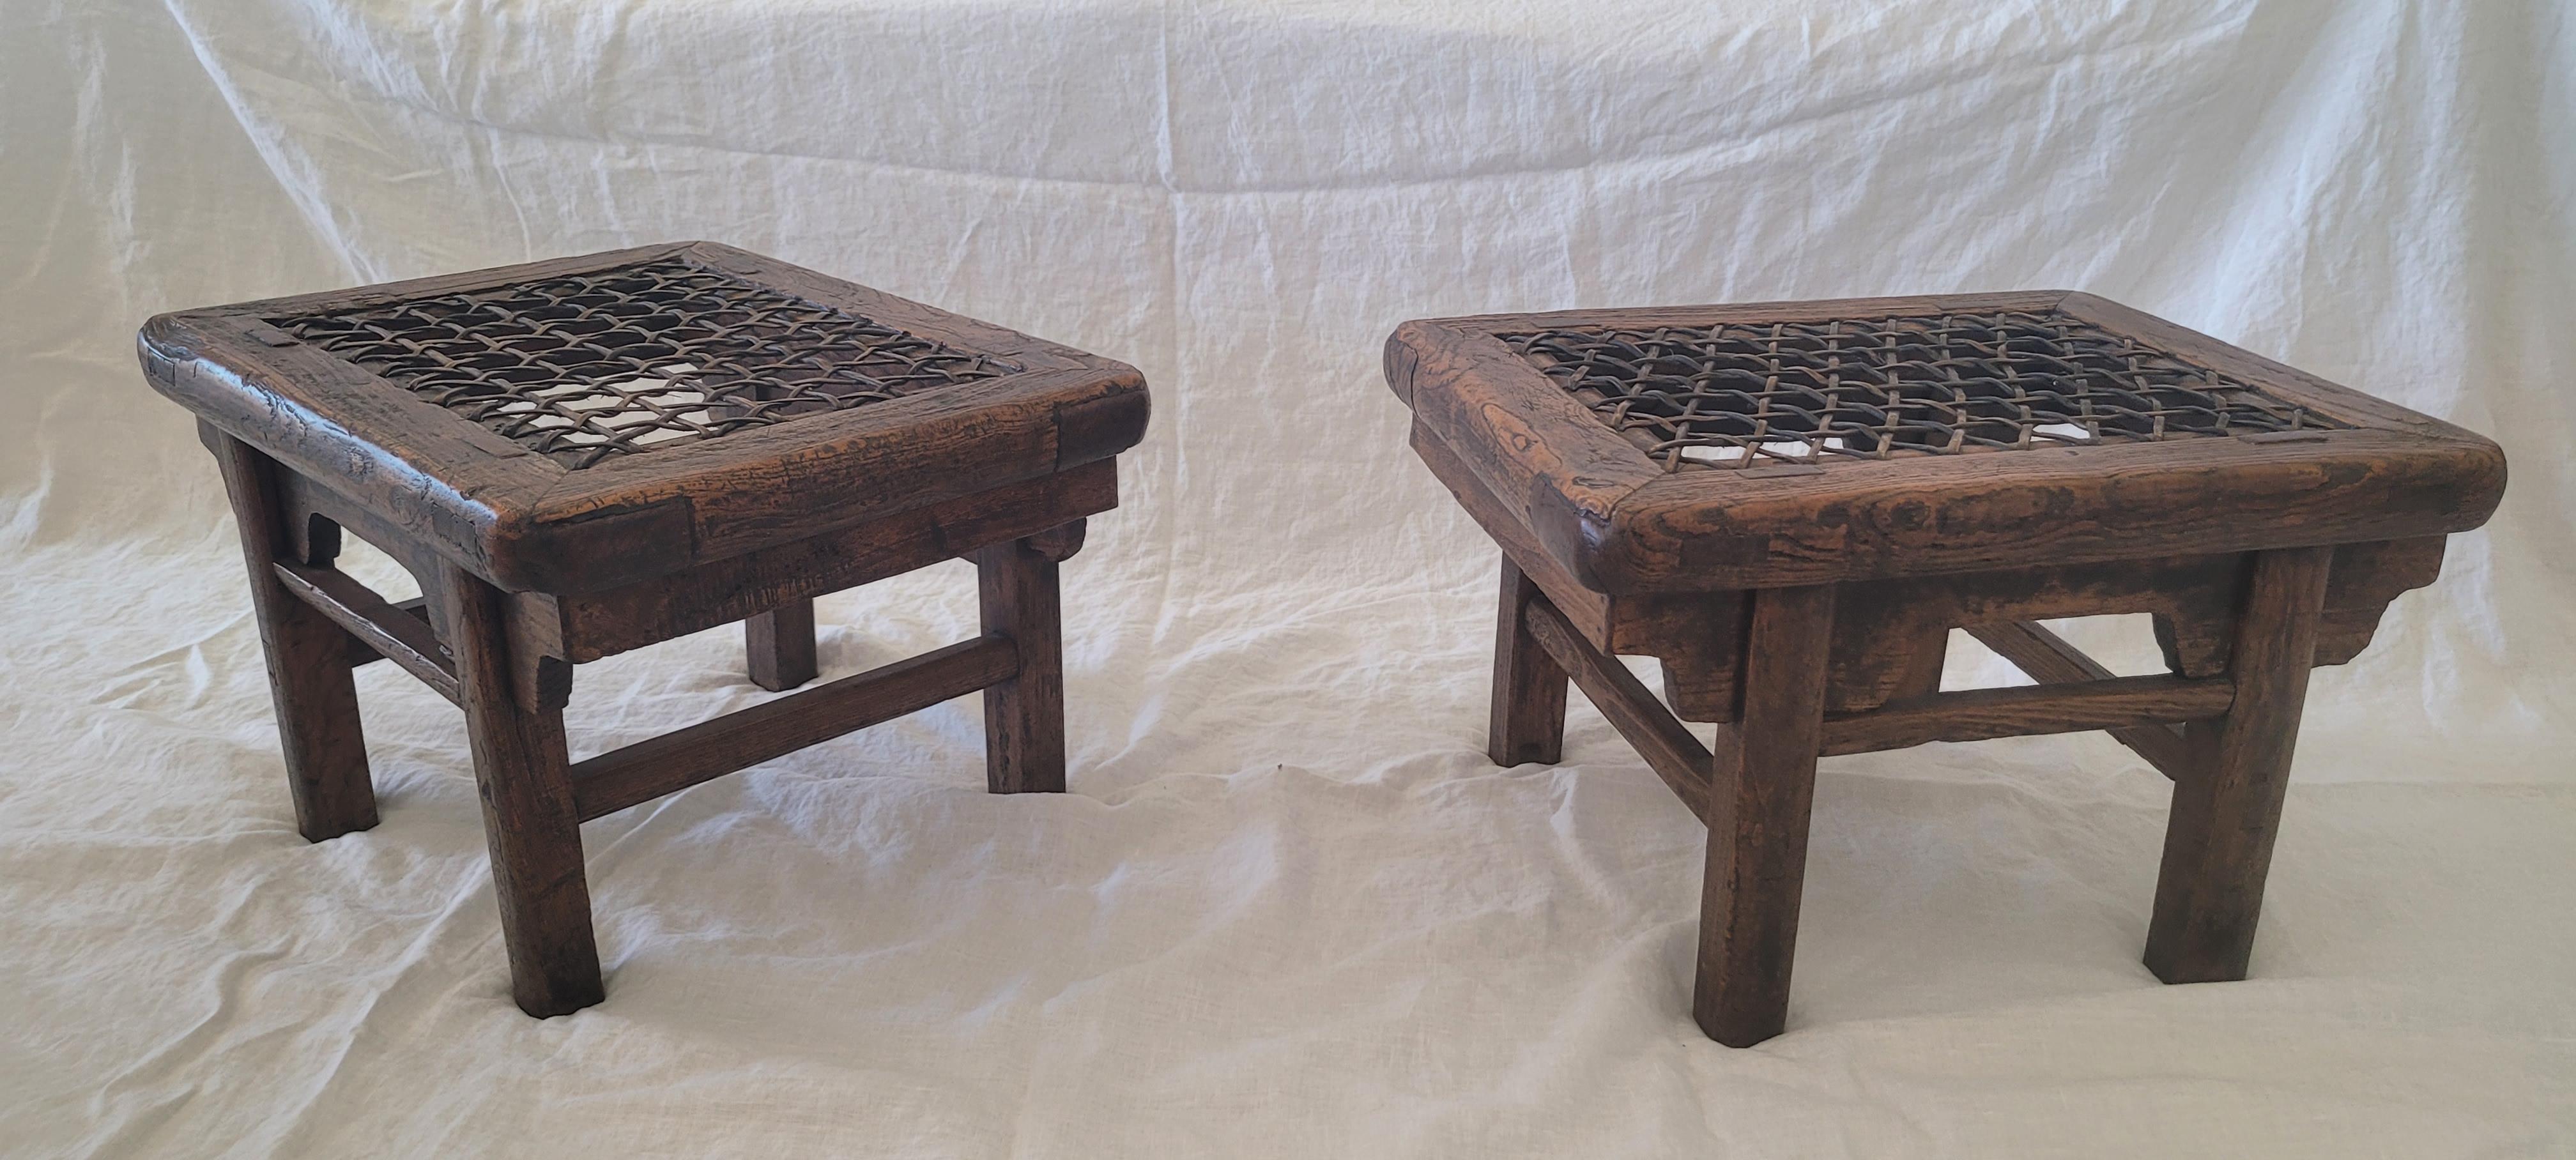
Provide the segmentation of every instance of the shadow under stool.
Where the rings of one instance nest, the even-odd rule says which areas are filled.
[[[2311,666],[2345,663],[2365,647],[2390,600],[2436,579],[2447,534],[2479,527],[2501,498],[2506,464],[2489,440],[2088,294],[2037,292],[1463,317],[1404,323],[1386,344],[1385,377],[1413,411],[1411,446],[1503,551],[1488,753],[1500,765],[1559,761],[1570,679],[1709,828],[1693,1014],[1709,1036],[1746,1047],[1784,1030],[1818,756],[2034,734],[2104,729],[2175,782],[2144,962],[2166,983],[2245,977]],[[2035,620],[2151,613],[2167,673],[2116,677]],[[2029,674],[2032,686],[1942,692],[1944,646],[1962,628]],[[1614,658],[1656,657],[1663,701]],[[1682,721],[1718,724],[1713,750]]]
[[[1060,792],[1066,787],[1057,565],[1081,547],[1085,517],[1116,506],[1115,456],[1140,440],[1150,404],[1134,368],[721,245],[687,242],[158,316],[142,328],[140,361],[156,389],[192,410],[220,467],[240,529],[299,829],[317,842],[378,823],[352,676],[354,667],[387,658],[464,709],[517,1005],[533,1016],[561,1015],[603,999],[579,824],[866,726],[982,689],[992,792]],[[961,557],[977,563],[983,632],[975,638],[576,762],[567,753],[563,721],[575,665],[737,620],[745,622],[750,676],[775,691],[816,677],[813,597]],[[384,551],[416,576],[425,599],[394,604],[334,567],[344,529]]]

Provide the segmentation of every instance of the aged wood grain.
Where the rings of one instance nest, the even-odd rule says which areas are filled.
[[[337,569],[317,568],[281,562],[273,565],[278,577],[296,596],[314,607],[383,659],[390,659],[453,703],[461,698],[452,660],[425,620],[407,613]]]
[[[1552,606],[1540,599],[1523,606],[1523,622],[1535,642],[1573,682],[1695,814],[1703,812],[1709,793],[1711,754],[1623,665],[1593,649]]]
[[[594,819],[951,699],[1007,679],[1017,672],[1018,649],[1007,637],[982,636],[667,733],[581,762],[570,769],[580,819]]]
[[[2185,732],[2196,767],[2189,777],[2177,778],[2144,961],[2166,983],[2243,979],[2247,971],[2311,669],[2319,619],[2333,553],[2329,548],[2301,548],[2262,553],[2256,560],[2234,647],[2235,703],[2223,717],[2191,724]]]
[[[991,684],[984,693],[989,791],[995,793],[1064,792],[1066,785],[1066,749],[1063,714],[1063,682],[1058,561],[1024,539],[985,547],[976,554],[983,631],[1009,639],[1017,653],[1012,675]]]
[[[2447,537],[2433,536],[2404,540],[2343,544],[2336,549],[2319,629],[2315,663],[2325,665],[2347,664],[2368,646],[2388,605],[2403,592],[2430,585],[2439,577]]]
[[[1665,662],[1666,687],[1676,710],[1689,720],[1728,721],[1735,717],[1734,691],[1743,627],[1749,606],[1744,593],[1688,593],[1611,597],[1581,585],[1557,563],[1437,436],[1417,424],[1412,436],[1413,447],[1425,465],[1570,623],[1596,649],[1615,654],[1656,656]]]
[[[1496,764],[1506,768],[1529,763],[1553,763],[1561,761],[1569,676],[1533,637],[1524,610],[1545,597],[1506,555],[1501,562],[1497,620],[1497,637],[1491,685],[1487,753]],[[1568,624],[1567,634],[1580,635]]]
[[[1835,593],[1829,585],[1756,591],[1743,686],[1744,710],[1732,744],[1717,760],[1703,817],[1709,827],[1693,1016],[1709,1037],[1730,1046],[1748,1046],[1779,1034],[1785,1026],[1805,864],[1816,761],[1821,747]]]
[[[2104,680],[2114,674],[2056,634],[2039,625],[2024,622],[1970,626],[1968,632],[2041,684]],[[2168,724],[2109,728],[2110,736],[2132,750],[2169,778],[2182,777],[2189,764],[2181,732]]]
[[[353,499],[438,553],[509,590],[581,591],[634,583],[661,573],[797,540],[993,487],[1107,459],[1139,441],[1151,411],[1145,384],[1135,368],[725,247],[685,242],[402,283],[155,316],[139,336],[139,355],[152,385],[227,431],[306,474],[334,479]],[[1028,369],[1002,377],[668,447],[573,471],[273,327],[265,319],[385,304],[411,296],[479,289],[682,255],[789,294],[857,311],[909,331],[1008,357]],[[630,550],[639,541],[660,545],[651,555]]]
[[[2492,442],[2087,297],[2053,292],[1503,315],[1408,322],[1392,335],[1385,361],[1393,388],[1497,495],[1512,500],[1529,531],[1581,583],[1607,593],[1728,589],[2014,567],[2038,560],[2072,563],[2430,536],[2476,527],[2492,510],[2504,484],[2503,458]],[[2213,438],[1878,461],[1840,460],[1793,472],[1703,471],[1667,473],[1494,336],[1547,328],[1683,326],[1951,311],[2042,310],[2063,305],[2117,333],[2176,344],[2197,361],[2294,398],[2355,427],[2282,440]]]
[[[604,999],[579,832],[580,817],[573,790],[560,708],[526,711],[512,693],[503,593],[464,569],[452,567],[437,580],[437,595],[445,607],[466,718],[515,1000],[525,1013],[541,1018],[570,1013]]]
[[[1874,710],[1826,718],[1822,753],[1830,755],[1900,749],[1937,741],[1960,742],[2055,733],[2115,729],[2198,720],[2224,712],[2235,695],[2232,683],[2224,679],[2195,679],[2164,674],[1919,695],[1892,701]]]
[[[2242,556],[2217,554],[2069,565],[2042,565],[1995,571],[1845,583],[1838,607],[1830,712],[1855,712],[1900,696],[1936,691],[1948,629],[2056,618],[2141,613],[2158,615],[2171,668],[2185,676],[2208,677],[2226,671],[2229,628],[2242,580]]]
[[[350,635],[322,612],[294,596],[272,566],[291,557],[275,463],[242,441],[209,432],[237,523],[264,654],[298,830],[309,841],[317,842],[375,826],[379,822],[348,654]]]
[[[818,675],[814,603],[811,598],[797,598],[745,620],[748,677],[756,684],[771,691],[784,691],[804,684]]]
[[[986,696],[991,787],[1000,792],[1065,788],[1058,564],[1083,546],[1086,517],[1116,506],[1115,455],[1139,441],[1150,406],[1135,368],[722,246],[684,243],[158,316],[138,336],[139,357],[153,386],[194,411],[232,494],[269,664],[300,829],[315,841],[377,822],[350,670],[387,657],[465,710],[516,1002],[532,1016],[564,1014],[603,998],[578,826],[582,821],[982,687]],[[599,270],[678,257],[786,294],[1009,361],[1016,370],[692,441],[646,447],[574,470],[288,333],[272,321]],[[813,597],[962,556],[978,559],[986,636],[670,733],[572,766],[562,730],[576,663],[742,620],[752,679],[780,691],[815,678]],[[420,579],[425,599],[394,604],[334,567],[344,530],[380,548]]]
[[[790,600],[826,594],[968,555],[990,545],[1029,536],[1116,506],[1115,464],[1102,462],[893,515],[887,518],[602,591],[565,594],[527,604],[528,630],[574,661],[588,661],[747,617]]]
[[[1508,558],[1497,638],[1493,755],[1497,761],[1548,760],[1546,737],[1516,700],[1542,700],[1545,670],[1523,659],[1533,641],[1711,825],[1695,1017],[1720,1042],[1756,1043],[1784,1026],[1808,805],[1816,756],[1947,741],[2103,728],[2175,780],[2176,801],[2147,959],[2168,980],[2242,977],[2308,668],[2348,661],[2367,644],[2390,601],[2437,576],[2445,536],[2482,524],[2502,494],[2506,466],[2492,441],[2082,293],[2042,292],[1579,311],[1421,320],[1398,327],[1383,351],[1387,384],[1413,412],[1412,446]],[[1664,435],[1614,429],[1591,409],[1624,401],[1568,390],[1512,350],[1504,335],[2057,310],[2328,420],[2286,431],[1870,459],[1826,455],[1817,463],[1671,471],[1647,454]],[[2119,678],[2032,621],[2116,614],[2150,615],[2169,674]],[[2040,681],[2038,687],[1939,692],[1950,630],[1966,629]],[[1663,663],[1668,714],[1615,658],[1652,655]],[[1712,756],[1674,716],[1722,723]]]
[[[1530,534],[1522,517],[1490,493],[1481,479],[1456,456],[1447,442],[1418,421],[1410,439],[1418,457],[1477,523],[1498,542],[1507,558],[1529,561],[1523,573],[1547,594],[1551,602],[1597,646],[1606,647],[1611,635],[1611,602],[1606,595],[1581,584]]]
[[[1627,496],[1579,572],[1610,592],[1710,588],[2006,569],[2041,561],[2070,564],[2435,535],[2474,528],[2490,514],[2503,484],[2502,458],[2491,445],[2432,441],[2407,433],[2356,428],[2314,442],[2260,444],[2217,438],[1916,459],[1896,468],[1873,462],[1840,463],[1815,476],[1708,480],[1742,473],[1710,471],[1675,474],[1646,483]]]

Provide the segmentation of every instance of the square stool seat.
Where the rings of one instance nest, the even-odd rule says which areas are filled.
[[[153,384],[222,429],[239,432],[298,473],[339,480],[338,488],[508,591],[599,591],[976,492],[1053,475],[1110,457],[1140,439],[1147,406],[1142,378],[1132,367],[735,249],[700,241],[157,316],[143,328],[141,356]]]
[[[1388,378],[1430,432],[1442,437],[1571,577],[1604,592],[1698,591],[1981,569],[2040,558],[2069,563],[2149,557],[2160,544],[2217,552],[2433,536],[2478,526],[2500,497],[2504,460],[2493,442],[2089,294],[2042,292],[1693,308],[1578,311],[1409,322],[1388,345]]]
[[[388,658],[465,709],[518,1005],[535,1016],[565,1013],[602,998],[578,824],[967,692],[984,690],[989,787],[996,792],[1062,791],[1065,779],[1057,565],[1081,547],[1085,518],[1116,506],[1115,456],[1142,438],[1150,403],[1133,367],[724,246],[698,241],[155,316],[141,329],[139,357],[153,387],[193,411],[224,476],[243,541],[300,831],[314,842],[377,824],[352,678],[353,667]],[[745,622],[750,678],[781,691],[817,676],[812,598],[961,556],[978,564],[982,636],[573,763],[561,727],[576,664],[734,621]],[[334,567],[344,528],[386,552],[420,581],[421,600],[392,602]]]
[[[2366,646],[2388,602],[2437,576],[2446,535],[2479,527],[2501,499],[2506,465],[2494,442],[2101,298],[2053,291],[1482,316],[1405,322],[1386,343],[1385,377],[1413,412],[1412,447],[1504,552],[1489,754],[1502,765],[1559,759],[1567,681],[1573,681],[1711,828],[1695,1015],[1713,1038],[1748,1045],[1783,1028],[1814,763],[1819,755],[2102,728],[2177,781],[2147,963],[2168,982],[2243,977],[2309,667],[2348,661]],[[2151,613],[2168,672],[2117,677],[2035,621],[2123,613]],[[2014,688],[1942,692],[1943,655],[1952,629],[1966,629],[2040,682]],[[1655,656],[1665,677],[1661,701],[1611,657]],[[1681,720],[1720,724],[1715,749],[1701,745]]]

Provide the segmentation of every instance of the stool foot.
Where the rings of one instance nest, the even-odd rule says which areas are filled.
[[[755,684],[770,691],[786,691],[811,681],[819,672],[816,650],[814,604],[810,598],[789,601],[770,611],[753,616],[745,621],[748,676]]]
[[[1527,763],[1553,764],[1561,760],[1569,678],[1529,633],[1523,610],[1533,601],[1543,598],[1538,588],[1506,554],[1502,562],[1487,752],[1492,761],[1506,768]]]
[[[207,443],[216,455],[236,519],[248,571],[254,612],[260,631],[298,830],[309,841],[318,842],[375,826],[379,822],[349,658],[354,645],[345,630],[286,589],[271,567],[274,561],[295,560],[280,494],[277,464],[247,444],[206,427]]]
[[[470,573],[450,567],[439,585],[465,709],[515,1001],[525,1013],[539,1018],[565,1014],[602,1001],[604,990],[595,943],[560,703],[548,703],[544,692],[514,686],[506,625],[505,595]]]
[[[1729,740],[1723,730],[1714,761],[1705,820],[1709,830],[1693,1014],[1700,1027],[1718,1043],[1745,1048],[1784,1030],[1803,882],[1815,767],[1821,745],[1834,601],[1832,586],[1757,591],[1745,655],[1743,713]]]
[[[1006,634],[1018,645],[1018,674],[983,690],[988,750],[988,788],[993,793],[1064,792],[1066,780],[1058,559],[1062,538],[1033,537],[986,547],[976,552],[983,631]]]
[[[2313,660],[2332,548],[2310,548],[2260,553],[2239,612],[2230,663],[2237,693],[2227,715],[2186,725],[2189,775],[2177,778],[2144,962],[2166,983],[2229,981],[2245,978]]]

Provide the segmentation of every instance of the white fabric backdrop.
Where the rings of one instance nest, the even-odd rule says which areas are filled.
[[[0,1151],[29,1154],[1794,1155],[2545,1155],[2576,1150],[2576,767],[2570,371],[2576,369],[2576,28],[2551,4],[2264,0],[1516,3],[508,0],[1,0],[0,521],[8,606],[0,716]],[[1716,1048],[1686,1018],[1701,831],[1579,699],[1567,764],[1499,772],[1479,755],[1493,553],[1403,449],[1403,411],[1376,379],[1378,341],[1403,317],[1488,310],[2050,286],[2098,291],[2496,436],[2516,477],[2491,529],[2455,539],[2441,584],[2397,603],[2371,652],[2317,679],[2251,982],[2164,989],[2139,966],[2165,783],[2098,736],[1828,759],[1821,777],[1791,1033],[1754,1051]],[[293,835],[229,521],[183,415],[141,386],[127,344],[148,312],[686,236],[736,243],[1137,363],[1158,394],[1153,432],[1122,469],[1126,499],[1067,570],[1073,793],[1049,799],[986,797],[971,697],[588,827],[609,1002],[541,1024],[510,1009],[459,721],[389,665],[361,675],[384,825],[316,848]],[[570,720],[577,755],[756,700],[727,631],[585,667]],[[965,570],[953,565],[824,601],[827,676],[956,639],[972,617]],[[2000,680],[2000,664],[1961,644],[1959,672]]]

